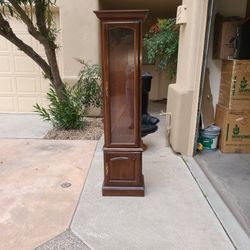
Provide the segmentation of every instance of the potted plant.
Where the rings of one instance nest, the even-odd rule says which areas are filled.
[[[179,35],[179,31],[175,23],[175,18],[169,18],[167,19],[157,19],[157,21],[150,29],[146,34],[143,41],[144,48],[146,52],[146,61],[151,64],[153,63],[157,66],[157,70],[161,72],[167,70],[169,74],[169,78],[172,79],[176,76],[177,64],[178,47]]]

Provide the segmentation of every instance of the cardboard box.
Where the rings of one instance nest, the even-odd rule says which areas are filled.
[[[250,109],[250,60],[224,60],[222,64],[221,77],[220,87],[219,100],[219,104],[224,106],[230,109],[241,109],[246,110]]]
[[[237,29],[242,23],[242,19],[237,17],[225,17],[221,16],[223,15],[217,14],[215,18],[214,33],[213,54],[213,59],[232,59],[234,55],[236,44]]]
[[[221,134],[219,140],[219,147],[222,152],[227,153],[250,153],[250,110],[238,111],[240,110],[231,110],[227,108],[217,104],[216,111],[215,123],[221,128]]]

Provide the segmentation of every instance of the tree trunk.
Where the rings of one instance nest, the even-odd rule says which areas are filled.
[[[57,47],[55,41],[51,41],[49,35],[50,30],[46,26],[46,19],[45,17],[46,7],[45,3],[40,1],[41,0],[36,0],[35,4],[36,10],[36,17],[37,25],[39,30],[35,27],[32,21],[22,8],[19,3],[14,0],[8,1],[12,4],[21,19],[26,25],[30,34],[38,41],[42,44],[45,50],[46,55],[48,63],[37,53],[35,52],[33,48],[26,44],[20,39],[17,37],[11,28],[9,23],[3,16],[0,11],[0,34],[18,47],[22,51],[26,54],[41,67],[44,72],[45,76],[50,80],[55,89],[56,94],[60,100],[65,100],[64,89],[64,85],[60,75],[55,51]]]
[[[7,39],[8,40],[15,45],[22,51],[38,64],[42,69],[46,75],[50,76],[51,74],[50,66],[47,63],[40,55],[35,52],[33,48],[26,44],[20,39],[15,35],[10,26],[8,22],[9,21],[4,20],[4,19],[0,12],[0,35]]]
[[[59,69],[57,61],[55,49],[50,47],[48,46],[50,45],[46,45],[45,48],[46,57],[47,57],[50,66],[52,77],[53,85],[55,89],[57,95],[60,100],[64,100],[65,99],[64,90],[64,85],[60,75]]]

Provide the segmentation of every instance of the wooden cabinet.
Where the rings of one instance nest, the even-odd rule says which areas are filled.
[[[142,37],[142,21],[147,17],[148,10],[131,10],[129,11],[94,11],[101,22],[102,71],[103,92],[104,108],[104,174],[103,195],[127,195],[144,196],[144,187],[142,171],[142,146],[140,128],[141,130],[141,59]]]
[[[105,169],[105,173],[104,184],[114,186],[122,184],[124,186],[137,185],[135,186],[142,185],[143,180],[139,177],[142,177],[141,168],[142,156],[140,152],[113,152],[108,150],[104,155]]]

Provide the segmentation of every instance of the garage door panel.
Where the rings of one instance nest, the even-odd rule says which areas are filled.
[[[9,94],[13,92],[14,90],[13,82],[11,77],[1,77],[0,75],[0,93],[7,94],[5,93]]]
[[[34,110],[33,105],[34,105],[40,100],[36,97],[32,96],[23,96],[21,97],[17,97],[18,108],[18,112],[34,112]]]
[[[11,65],[10,57],[6,55],[0,55],[0,73],[10,73],[11,66],[10,63]]]
[[[50,84],[50,81],[46,79],[41,79],[41,91],[44,95],[45,94],[49,91]]]
[[[48,80],[44,79],[42,70],[36,63],[14,45],[2,37],[0,35],[0,112],[20,112],[27,113],[34,112],[33,106],[38,103],[44,106],[48,104],[48,101],[46,95],[49,89],[50,83]],[[15,19],[11,19],[10,22],[12,28],[19,38],[21,39],[35,50],[47,61],[44,49],[42,45],[28,34],[26,26],[21,22]],[[61,67],[60,56],[57,56],[59,67]],[[56,19],[57,24],[59,24],[59,16],[57,12]],[[57,53],[57,55],[60,53],[60,48]],[[60,36],[58,40],[60,41]]]
[[[8,43],[6,39],[1,36],[0,37],[0,52],[7,52],[9,48],[8,47]]]
[[[15,97],[11,97],[10,95],[10,97],[6,96],[7,97],[1,97],[0,95],[0,110],[3,112],[13,112],[14,109],[15,111]]]
[[[19,55],[21,56],[14,56],[14,68],[15,72],[22,73],[34,73],[36,72],[36,68],[32,60],[28,57],[24,55]]]
[[[36,92],[39,92],[39,88],[38,90],[39,84],[37,84],[37,81],[35,77],[17,77],[16,80],[16,84],[17,92],[21,94],[24,93],[31,93],[36,94]]]
[[[12,18],[8,20],[11,27],[16,33],[21,32],[25,32],[27,33],[28,31],[25,25],[19,20]]]
[[[44,107],[45,107],[45,108],[49,106],[49,100],[45,97],[47,96],[43,96],[42,98],[41,96],[41,100],[40,104]]]

